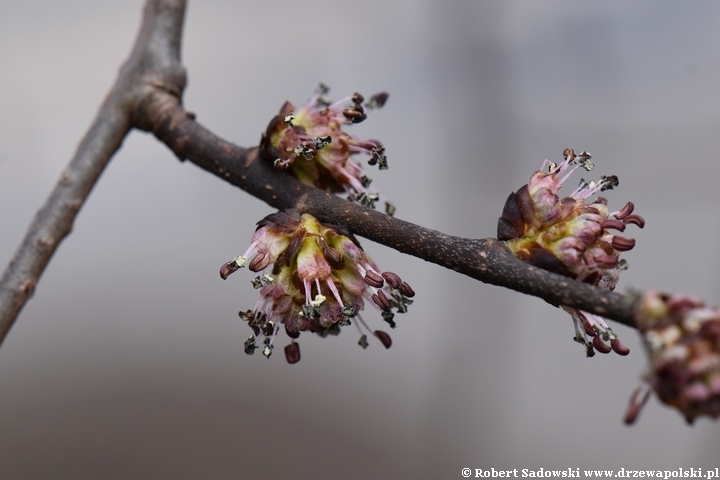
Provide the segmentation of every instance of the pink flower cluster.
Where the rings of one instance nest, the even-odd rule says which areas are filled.
[[[331,192],[345,192],[350,199],[373,209],[378,200],[384,200],[388,214],[393,214],[395,207],[370,185],[372,181],[363,170],[362,165],[352,157],[357,154],[369,155],[368,165],[377,165],[381,171],[389,168],[383,145],[378,140],[363,140],[342,130],[345,125],[360,123],[367,117],[366,109],[381,108],[389,97],[385,92],[374,95],[366,102],[363,96],[357,93],[332,104],[325,96],[329,89],[321,84],[315,95],[303,106],[298,109],[290,102],[285,103],[276,117],[269,124],[261,142],[261,152],[279,168],[289,169],[300,181]]]
[[[714,418],[720,417],[720,308],[708,308],[700,298],[684,295],[665,295],[651,290],[645,292],[637,304],[635,315],[636,324],[641,334],[649,360],[649,370],[644,378],[645,383],[633,393],[625,419],[626,423],[633,423],[648,398],[650,391],[654,390],[660,400],[682,412],[688,423],[692,423],[697,417],[705,415]]]
[[[219,273],[223,279],[247,264],[251,271],[260,273],[251,283],[260,290],[260,297],[254,309],[240,312],[240,316],[252,329],[253,335],[245,341],[245,353],[252,354],[261,343],[265,357],[271,356],[275,337],[282,327],[293,341],[284,349],[288,363],[296,363],[300,358],[299,346],[295,341],[304,330],[323,335],[338,334],[341,328],[354,322],[361,335],[358,343],[364,348],[368,347],[367,334],[374,336],[388,349],[392,344],[390,336],[382,330],[371,330],[359,313],[364,309],[364,301],[368,300],[380,311],[383,319],[395,329],[394,313],[405,313],[415,294],[411,287],[393,272],[381,272],[365,253],[355,237],[343,228],[326,226],[309,214],[298,215],[296,211],[279,211],[261,220],[246,252],[223,265]]]
[[[636,240],[618,235],[630,224],[643,228],[645,223],[643,218],[633,213],[634,205],[629,201],[621,210],[610,212],[605,198],[599,197],[589,203],[585,202],[592,196],[618,186],[619,182],[617,176],[602,176],[599,182],[580,180],[579,185],[567,196],[561,199],[559,192],[564,183],[577,168],[584,168],[587,172],[592,169],[591,155],[586,152],[576,155],[572,149],[565,149],[564,161],[558,164],[545,160],[541,169],[533,174],[528,184],[509,195],[498,223],[498,238],[505,241],[510,250],[520,259],[538,267],[609,290],[615,289],[619,276],[619,271],[627,268],[627,262],[619,258],[621,253],[633,249]],[[576,333],[575,340],[584,345],[588,356],[593,356],[595,352],[608,353],[612,351],[622,355],[629,353],[601,317],[572,308],[563,307],[572,317]]]

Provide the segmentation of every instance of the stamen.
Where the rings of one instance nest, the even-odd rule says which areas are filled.
[[[645,225],[645,221],[644,218],[639,215],[635,214],[630,214],[623,218],[622,222],[626,224],[633,224],[637,226],[642,229]]]
[[[634,211],[634,205],[632,202],[628,202],[619,212],[615,212],[613,215],[616,219],[622,220],[629,215]]]
[[[339,305],[344,305],[344,303],[340,294],[332,279],[327,279],[326,282],[328,286],[333,294]],[[343,307],[343,314],[345,314],[345,310]],[[353,315],[348,315],[351,316],[355,316]]]
[[[606,229],[614,229],[618,230],[622,233],[625,229],[625,223],[619,220],[609,219],[604,221],[600,224],[601,228]]]
[[[651,392],[649,384],[643,383],[634,392],[630,400],[626,414],[624,419],[625,423],[629,425],[635,422],[637,419],[641,410],[648,400]],[[638,401],[638,397],[640,397],[640,401]]]
[[[618,338],[616,336],[611,342],[612,349],[618,354],[624,356],[628,355],[630,352],[630,350],[622,344]]]
[[[398,289],[402,285],[402,281],[400,277],[396,274],[392,272],[383,272],[382,277],[387,281],[391,288]]]
[[[374,334],[381,342],[386,349],[390,348],[392,344],[392,340],[390,336],[385,332],[380,330],[375,330]]]
[[[300,361],[300,353],[299,344],[293,341],[283,349],[284,351],[286,359],[289,364],[294,364]]]
[[[611,243],[614,248],[619,251],[628,251],[635,247],[636,242],[634,239],[630,239],[616,235],[614,235],[612,239]]]
[[[599,336],[595,336],[592,341],[594,348],[599,352],[605,354],[609,353],[612,349],[612,348],[602,341],[602,340]]]

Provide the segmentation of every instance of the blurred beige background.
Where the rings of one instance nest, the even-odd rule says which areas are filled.
[[[4,479],[231,479],[461,479],[461,468],[673,469],[718,467],[719,424],[703,420],[688,428],[679,414],[651,400],[634,428],[622,425],[623,410],[645,364],[635,331],[615,327],[633,353],[587,358],[574,342],[570,318],[542,301],[483,284],[366,241],[364,247],[384,269],[399,272],[419,294],[393,334],[394,346],[386,351],[376,342],[363,352],[352,330],[330,340],[302,335],[302,362],[290,367],[282,357],[245,356],[241,344],[250,332],[235,313],[255,305],[247,271],[221,282],[218,267],[245,249],[258,219],[272,211],[267,206],[189,164],[182,164],[153,137],[134,131],[107,169],[0,351],[0,477]],[[565,146],[594,153],[595,175],[619,174],[621,187],[608,195],[612,207],[632,199],[648,227],[632,232],[639,242],[620,284],[699,294],[713,304],[720,304],[720,188],[720,4],[716,2],[439,1],[241,2],[210,0],[189,3],[182,55],[190,77],[184,101],[204,125],[239,145],[256,145],[266,124],[286,99],[302,104],[321,80],[333,88],[331,94],[391,92],[389,103],[352,131],[385,142],[391,170],[372,173],[376,185],[398,203],[398,217],[452,234],[473,237],[492,236],[507,193],[520,187],[545,158],[559,159]],[[92,119],[130,49],[140,22],[142,1],[1,1],[0,16],[0,263],[3,269]]]

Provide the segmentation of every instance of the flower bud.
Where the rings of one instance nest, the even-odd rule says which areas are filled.
[[[701,299],[685,295],[664,295],[651,290],[644,292],[636,307],[635,320],[642,337],[649,362],[649,370],[643,380],[657,395],[662,402],[677,409],[684,415],[687,422],[692,424],[698,416],[720,417],[720,308],[708,308]],[[631,400],[625,422],[631,423],[636,419],[643,402],[637,403],[637,391]]]
[[[615,175],[602,176],[599,182],[581,180],[577,188],[563,199],[558,194],[563,184],[574,170],[582,168],[588,171],[594,167],[587,152],[576,155],[572,148],[563,151],[564,161],[558,164],[546,160],[542,169],[533,174],[528,184],[508,196],[497,226],[498,239],[505,241],[509,249],[520,259],[540,268],[612,291],[619,277],[619,271],[627,268],[627,262],[619,257],[623,252],[631,250],[636,244],[634,239],[617,235],[614,231],[623,232],[629,224],[643,228],[644,218],[632,213],[635,207],[630,201],[618,212],[610,212],[605,198],[599,197],[591,203],[585,202],[597,193],[615,188],[620,184]],[[566,309],[572,316],[576,331],[576,340],[585,345],[588,354],[596,350],[602,353],[613,351],[623,356],[630,352],[612,333],[601,318],[575,309]],[[593,327],[606,336],[610,345],[601,340],[591,339],[582,321],[589,321]]]
[[[269,124],[262,138],[260,148],[261,154],[279,168],[288,169],[302,182],[330,192],[345,192],[349,199],[373,209],[378,200],[384,201],[388,212],[395,210],[390,201],[378,193],[370,184],[361,164],[352,157],[358,154],[370,155],[369,165],[377,165],[380,170],[388,169],[387,161],[382,144],[376,140],[363,140],[346,132],[343,127],[350,124],[359,123],[368,117],[362,104],[365,99],[358,92],[331,105],[325,97],[328,91],[327,86],[321,86],[308,103],[297,110],[289,101],[285,103],[278,114]],[[372,96],[366,105],[369,109],[382,106],[388,98],[387,93]]]
[[[260,221],[247,251],[241,256],[223,266],[221,273],[237,269],[249,261],[249,268],[260,273],[251,283],[259,289],[260,297],[254,309],[240,312],[240,316],[253,331],[253,336],[245,343],[245,351],[251,355],[262,341],[262,352],[267,358],[272,354],[273,340],[282,327],[290,338],[297,339],[302,331],[309,331],[323,336],[339,333],[340,328],[356,323],[362,334],[360,345],[367,346],[367,334],[374,336],[388,349],[392,342],[389,335],[379,330],[372,331],[357,313],[364,309],[366,299],[381,312],[381,317],[394,328],[394,312],[405,313],[415,292],[394,273],[380,271],[365,253],[356,238],[342,227],[324,225],[311,215],[289,210],[271,214]],[[300,360],[299,345],[293,341],[284,350],[287,361],[292,364]],[[271,269],[269,274],[261,270],[266,268]]]

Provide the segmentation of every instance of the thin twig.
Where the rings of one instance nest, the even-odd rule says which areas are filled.
[[[147,96],[147,91],[161,86],[179,98],[185,83],[185,74],[179,62],[180,43],[185,6],[185,1],[149,0],[145,8],[143,23],[130,56],[67,167],[61,175],[48,198],[31,223],[26,235],[0,279],[0,344],[2,342],[26,302],[33,294],[40,277],[60,243],[70,233],[75,218],[104,169],[132,127],[141,100]]]
[[[75,217],[101,173],[132,127],[152,132],[182,160],[188,159],[202,168],[279,209],[294,208],[313,214],[324,222],[344,225],[357,234],[400,251],[449,268],[484,282],[505,287],[542,298],[552,304],[573,306],[632,326],[632,298],[609,292],[530,266],[516,259],[502,243],[494,239],[467,239],[451,236],[385,215],[303,184],[260,158],[257,148],[245,149],[219,138],[196,122],[193,115],[182,108],[181,100],[186,81],[185,71],[180,62],[180,45],[185,7],[185,0],[148,0],[141,29],[132,52],[94,122],[43,208],[39,211],[15,256],[0,281],[0,343],[5,336],[24,304],[32,294],[40,276],[60,242],[70,231]]]

